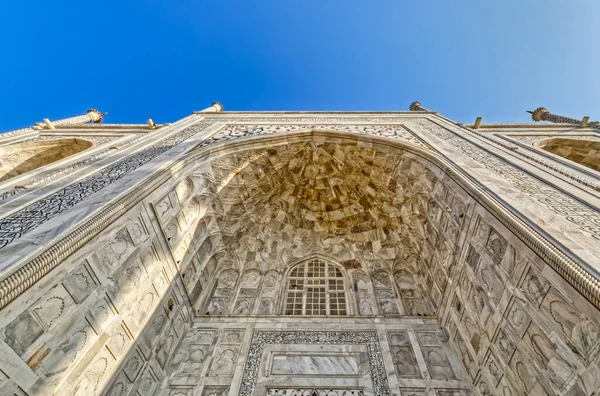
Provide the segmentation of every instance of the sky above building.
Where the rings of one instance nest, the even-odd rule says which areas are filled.
[[[578,118],[587,115],[600,120],[600,36],[595,25],[600,18],[600,1],[592,0],[421,1],[288,0],[284,1],[106,0],[99,2],[30,0],[26,1],[5,1],[0,4],[0,132],[29,125],[44,118],[56,119],[83,113],[90,106],[109,113],[105,123],[144,123],[147,116],[160,123],[173,121],[218,101],[229,111],[287,110],[378,111],[406,110],[411,101],[419,100],[428,108],[460,122],[471,122],[479,115],[487,122],[528,122],[526,110],[544,106],[556,113]]]

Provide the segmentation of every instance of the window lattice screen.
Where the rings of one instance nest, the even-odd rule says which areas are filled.
[[[342,273],[338,268],[328,263],[318,259],[314,259],[299,265],[293,269],[289,276],[287,288],[287,295],[285,315],[346,315],[346,302],[344,286],[344,281]]]

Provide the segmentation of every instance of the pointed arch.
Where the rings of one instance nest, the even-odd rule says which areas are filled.
[[[372,273],[371,276],[379,309],[381,315],[386,316],[396,316],[400,314],[397,296],[393,284],[391,275],[388,271],[380,270]]]
[[[258,297],[258,292],[262,277],[261,272],[255,269],[251,269],[244,272],[240,278],[237,288],[237,298],[233,310],[233,314],[244,315],[252,314],[254,309],[255,303]]]
[[[360,316],[377,316],[377,309],[374,304],[371,281],[366,273],[361,270],[355,270],[352,275],[353,283],[353,290],[355,294],[355,298],[357,305],[357,311]]]
[[[394,280],[400,295],[400,298],[405,315],[416,316],[424,316],[433,315],[433,311],[430,303],[426,297],[414,274],[406,270],[396,271],[394,275]]]
[[[216,280],[213,290],[212,296],[208,302],[208,305],[206,310],[207,314],[213,314],[220,315],[229,314],[233,291],[238,281],[239,275],[238,271],[231,269],[227,269],[220,272]]]

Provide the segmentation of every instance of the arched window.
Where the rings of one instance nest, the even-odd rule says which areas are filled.
[[[335,266],[322,260],[315,258],[301,264],[292,269],[288,277],[286,306],[285,311],[285,315],[346,315],[346,300],[343,273]]]

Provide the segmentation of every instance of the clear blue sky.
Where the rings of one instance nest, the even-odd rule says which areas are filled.
[[[5,0],[0,7],[0,131],[26,126],[45,117],[53,119],[79,114],[92,107],[109,112],[105,122],[144,122],[147,116],[158,122],[174,121],[219,100],[227,110],[406,110],[410,102],[418,99],[426,106],[460,122],[472,122],[477,115],[489,122],[517,122],[529,120],[525,111],[542,105],[554,112],[575,117],[586,115],[600,119],[600,0],[453,0],[425,1],[377,0],[364,1],[305,0],[249,1],[217,0],[113,0],[93,1]]]

